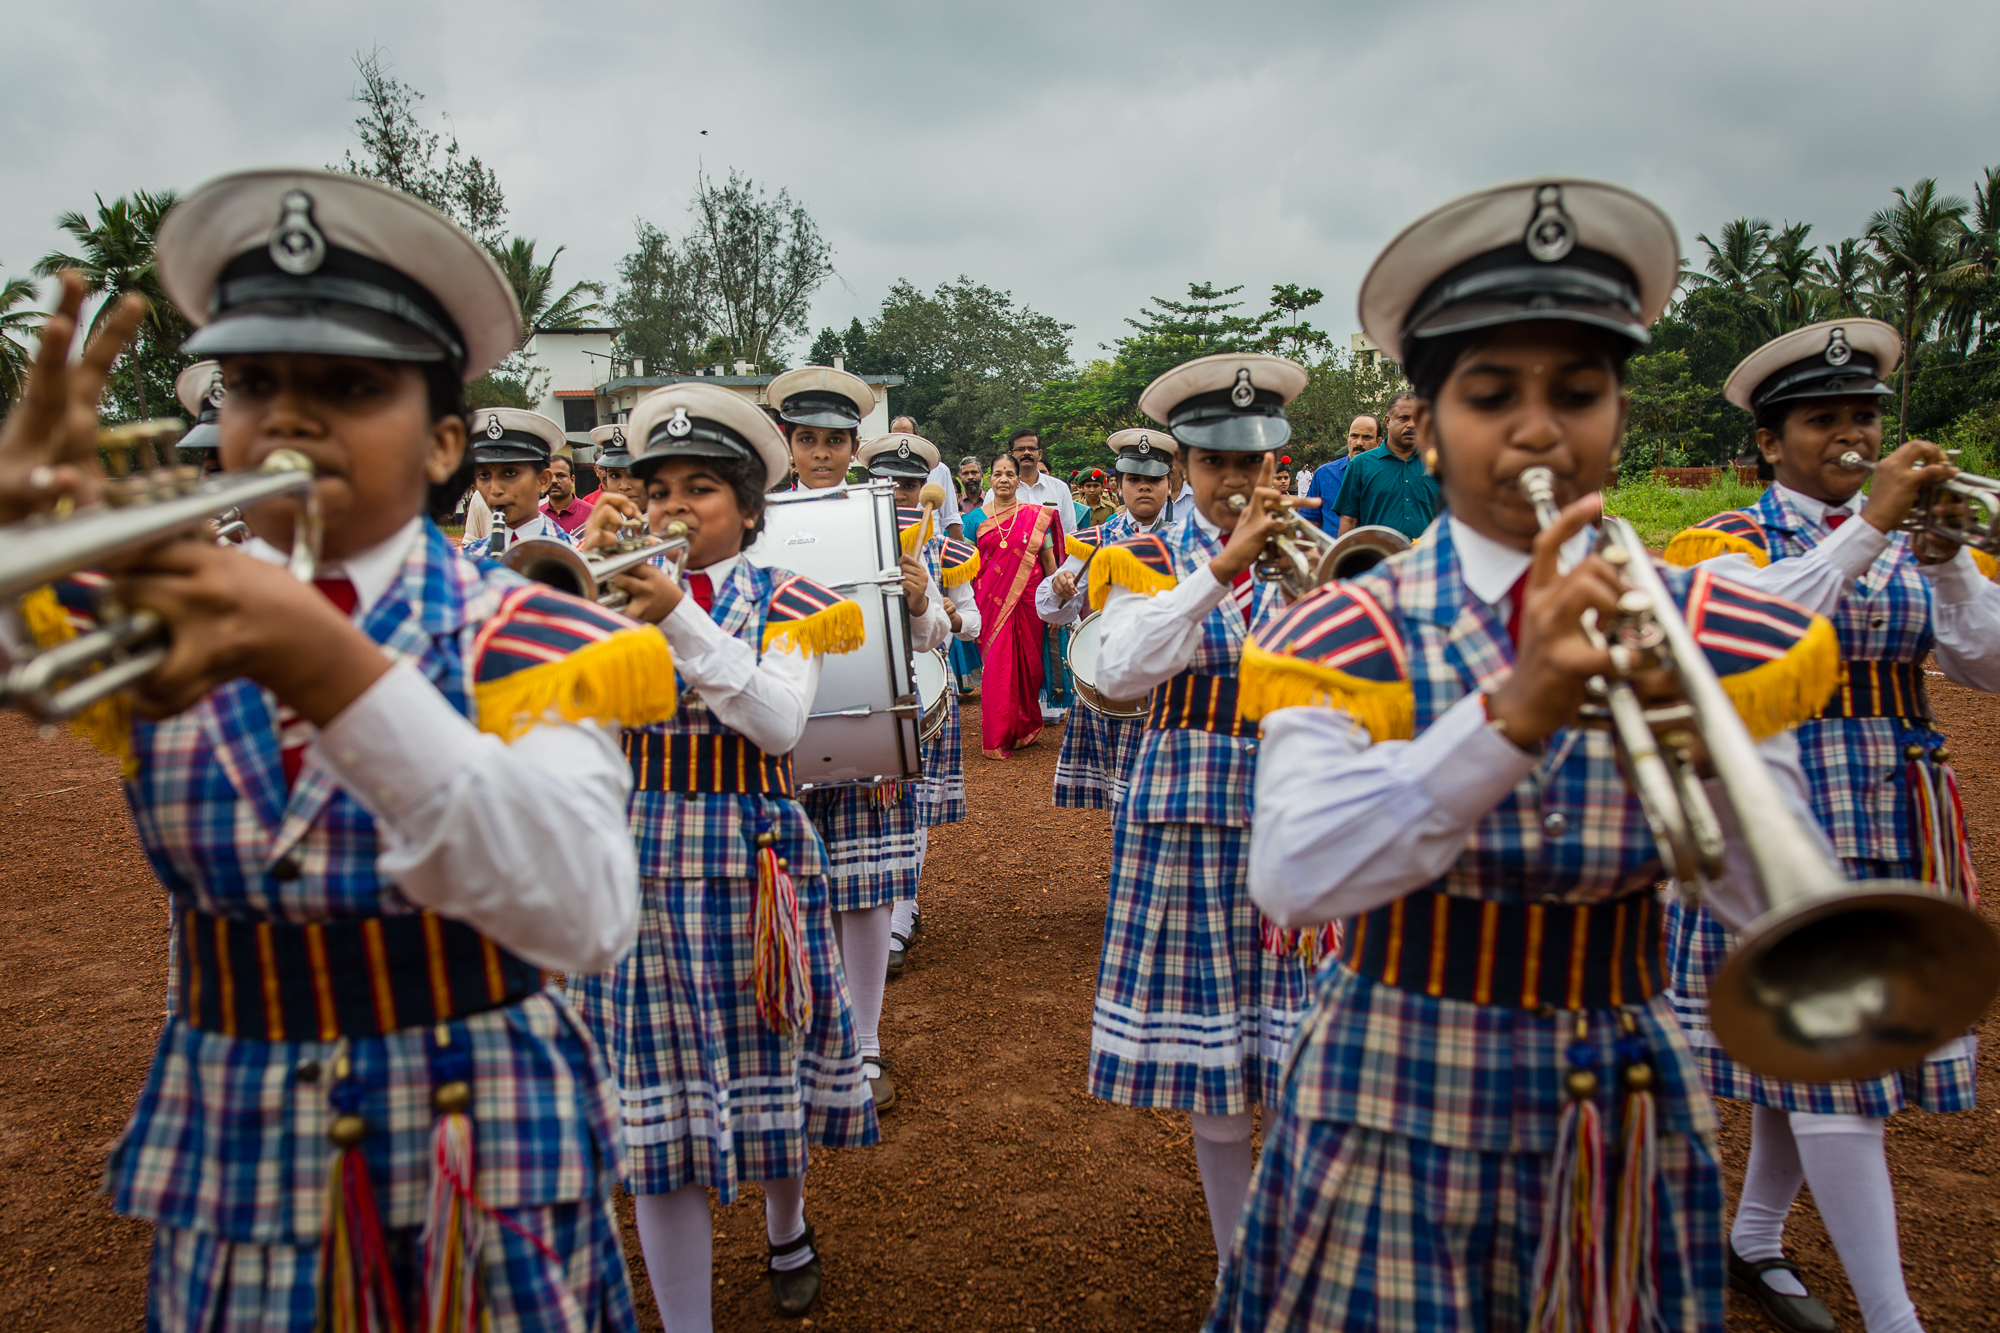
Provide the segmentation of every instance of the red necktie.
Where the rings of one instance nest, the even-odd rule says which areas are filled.
[[[1853,515],[1846,511],[1829,511],[1824,518],[1830,529],[1837,529]]]
[[[1520,639],[1525,601],[1525,594],[1532,567],[1532,563],[1513,583],[1507,593],[1510,605],[1506,627],[1511,640],[1517,645]]]
[[[281,747],[281,763],[288,792],[293,787],[302,768],[305,752],[316,735],[316,728],[301,718],[288,706],[281,703],[277,711],[277,724]],[[343,576],[313,579],[314,588],[345,615],[351,618],[358,604],[358,594],[350,580]]]
[[[1255,591],[1251,572],[1245,569],[1232,579],[1230,599],[1240,612],[1246,627],[1250,624]]]
[[[705,613],[713,611],[713,584],[710,576],[705,573],[691,573],[686,576],[685,582],[686,590],[695,600]]]

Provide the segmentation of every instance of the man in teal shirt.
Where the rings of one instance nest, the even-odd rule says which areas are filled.
[[[1404,393],[1391,405],[1386,442],[1350,460],[1333,507],[1341,518],[1338,531],[1344,533],[1357,526],[1381,525],[1389,527],[1414,540],[1429,526],[1440,504],[1440,488],[1416,450],[1415,394]]]

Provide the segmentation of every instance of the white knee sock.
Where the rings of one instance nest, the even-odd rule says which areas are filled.
[[[892,916],[891,933],[902,937],[906,942],[910,940],[917,912],[917,905],[914,899],[896,901],[892,906]]]
[[[1804,1177],[1787,1112],[1759,1105],[1753,1107],[1751,1147],[1742,1195],[1729,1236],[1737,1255],[1754,1263],[1781,1258],[1784,1224]],[[1788,1296],[1803,1296],[1807,1289],[1788,1272],[1772,1271],[1762,1279],[1773,1290]]]
[[[712,1333],[712,1229],[706,1188],[693,1183],[667,1194],[635,1195],[635,1219],[648,1276],[666,1333]]]
[[[886,984],[892,909],[886,906],[835,913],[835,931],[848,984],[860,1051],[865,1056],[881,1055],[879,1027]]]
[[[1233,1115],[1192,1114],[1193,1143],[1218,1256],[1218,1270],[1228,1255],[1232,1239],[1246,1199],[1254,1167],[1251,1139],[1253,1124],[1250,1112]]]
[[[1923,1333],[1907,1291],[1901,1261],[1892,1183],[1887,1169],[1883,1119],[1853,1115],[1826,1115],[1794,1111],[1789,1119],[1804,1175],[1860,1307],[1867,1333]]]
[[[804,1234],[806,1227],[804,1212],[804,1182],[802,1177],[767,1180],[761,1183],[765,1198],[767,1237],[774,1248],[791,1243]],[[771,1259],[772,1265],[781,1271],[789,1271],[805,1266],[815,1256],[812,1247],[808,1246],[789,1254]]]

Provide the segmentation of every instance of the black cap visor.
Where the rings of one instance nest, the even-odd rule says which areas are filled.
[[[602,468],[630,469],[633,464],[633,457],[624,446],[612,446],[601,450],[594,461],[595,466]]]
[[[1251,414],[1247,415],[1208,416],[1172,423],[1171,431],[1184,450],[1199,450],[1248,453],[1263,453],[1284,446],[1292,436],[1288,419],[1282,415]]]
[[[907,458],[889,454],[874,459],[866,465],[869,473],[874,476],[895,479],[926,478],[931,468],[919,457],[913,455]]]
[[[514,462],[531,463],[541,467],[549,466],[550,455],[546,447],[540,447],[509,439],[489,441],[481,437],[473,442],[470,452],[475,463],[499,463]]]
[[[262,353],[343,356],[398,362],[434,363],[447,361],[447,354],[438,344],[410,324],[381,312],[335,302],[306,300],[274,300],[235,307],[218,315],[184,342],[183,352],[204,357]]]
[[[1170,472],[1170,463],[1165,455],[1153,454],[1143,457],[1121,453],[1114,465],[1117,472],[1145,477],[1164,477]]]
[[[643,452],[629,464],[630,473],[643,480],[648,479],[665,462],[675,458],[711,458],[741,460],[755,460],[760,456],[731,428],[706,419],[678,416],[655,425]],[[675,421],[685,421],[689,429],[685,435],[674,435],[670,429]]]
[[[1876,358],[1856,351],[1845,365],[1829,365],[1821,354],[1791,364],[1768,376],[1751,395],[1753,408],[1784,402],[1807,399],[1858,396],[1886,396],[1894,392],[1878,378]]]
[[[783,421],[793,425],[830,429],[857,430],[863,417],[858,405],[843,395],[826,391],[813,390],[794,394],[785,399],[778,414]]]
[[[1528,257],[1524,246],[1512,246],[1476,257],[1437,279],[1416,302],[1402,332],[1404,341],[1442,337],[1512,324],[1546,320],[1578,323],[1617,333],[1640,347],[1651,341],[1630,270],[1617,260],[1593,251],[1577,249],[1563,263],[1541,264]]]
[[[204,412],[203,417],[181,437],[176,447],[191,450],[205,450],[214,449],[219,446],[219,431],[212,416]]]

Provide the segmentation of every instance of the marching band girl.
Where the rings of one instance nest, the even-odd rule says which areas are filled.
[[[1249,880],[1256,903],[1287,926],[1346,918],[1346,940],[1300,1030],[1252,1193],[1209,1320],[1210,1329],[1722,1329],[1720,1194],[1712,1109],[1664,995],[1659,860],[1642,811],[1621,780],[1610,734],[1575,724],[1590,676],[1611,673],[1610,657],[1584,637],[1581,614],[1613,615],[1622,588],[1611,565],[1590,553],[1598,490],[1612,473],[1627,406],[1620,376],[1677,282],[1680,252],[1670,222],[1647,201],[1608,184],[1556,179],[1487,189],[1442,207],[1405,229],[1374,262],[1359,296],[1364,330],[1402,365],[1418,395],[1420,436],[1450,503],[1417,546],[1355,580],[1321,587],[1257,630],[1243,657],[1242,707],[1263,724]],[[1836,671],[1826,624],[1775,598],[1666,572],[1716,671],[1766,744],[1770,764],[1803,803],[1789,725],[1824,698]],[[1516,480],[1533,465],[1551,470],[1562,517],[1544,532]]]
[[[808,791],[804,805],[826,844],[836,934],[847,974],[868,1085],[878,1112],[892,1108],[896,1095],[891,1063],[882,1055],[879,1028],[892,943],[893,903],[915,899],[921,869],[922,833],[913,783],[890,783],[881,787],[843,786]],[[819,490],[841,485],[856,457],[858,428],[874,406],[874,391],[859,376],[825,367],[803,367],[775,377],[766,392],[786,434],[799,490]],[[927,651],[948,642],[950,630],[943,599],[918,557],[905,553],[900,562],[913,651]]]
[[[1105,612],[1098,685],[1110,698],[1150,698],[1150,709],[1124,801],[1115,814],[1109,907],[1092,1024],[1089,1092],[1119,1104],[1187,1110],[1218,1255],[1226,1253],[1252,1172],[1252,1106],[1274,1102],[1285,1052],[1309,998],[1310,948],[1266,930],[1244,887],[1257,747],[1255,730],[1236,717],[1237,663],[1249,627],[1278,604],[1277,585],[1252,578],[1249,567],[1277,525],[1261,503],[1237,511],[1268,474],[1271,452],[1290,436],[1283,408],[1305,386],[1307,372],[1291,361],[1263,354],[1220,354],[1185,363],[1155,380],[1141,397],[1141,409],[1176,435],[1195,488],[1194,509],[1180,525],[1099,548],[1089,567],[1089,598]]]
[[[1976,889],[1956,784],[1926,695],[1924,661],[1933,651],[1945,678],[1979,689],[2000,690],[2000,589],[1990,581],[1991,560],[1960,545],[1898,531],[1921,491],[1957,472],[1936,444],[1912,440],[1881,461],[1883,378],[1895,369],[1902,348],[1894,328],[1876,319],[1847,319],[1808,325],[1763,345],[1733,372],[1724,390],[1729,401],[1755,416],[1758,446],[1776,479],[1756,505],[1714,516],[1672,540],[1667,560],[1707,568],[1830,617],[1838,634],[1845,677],[1823,712],[1798,730],[1813,810],[1852,879],[1921,880],[1970,902]],[[1973,1109],[1975,1037],[1962,1035],[1913,1068],[1857,1083],[1798,1083],[1766,1078],[1731,1061],[1708,1034],[1707,998],[1713,974],[1734,940],[1710,912],[1676,906],[1669,923],[1674,998],[1712,1093],[1753,1103],[1751,1156],[1730,1239],[1729,1276],[1787,1330],[1831,1330],[1835,1323],[1782,1252],[1783,1224],[1801,1182],[1808,1182],[1871,1333],[1904,1333],[1921,1328],[1903,1281],[1892,1189],[1884,1152],[1884,1118],[1909,1105],[1936,1112]],[[1871,493],[1860,495],[1868,469],[1842,463],[1849,452],[1874,465]]]
[[[1169,433],[1136,428],[1116,432],[1106,441],[1114,454],[1122,508],[1096,527],[1082,529],[1066,538],[1067,561],[1036,588],[1036,611],[1048,625],[1071,625],[1080,621],[1088,598],[1081,579],[1096,549],[1140,533],[1160,532],[1166,525],[1166,478],[1177,447]],[[1123,792],[1145,727],[1142,719],[1105,716],[1080,701],[1067,718],[1056,765],[1053,803],[1058,807],[1114,809]]]
[[[858,456],[872,477],[894,482],[902,549],[920,558],[932,586],[943,589],[941,608],[947,616],[952,642],[977,642],[981,621],[971,585],[980,568],[977,548],[938,525],[945,516],[939,503],[926,504],[925,490],[940,489],[930,482],[938,456],[934,445],[920,436],[900,431],[868,441]],[[946,720],[934,737],[922,744],[922,778],[912,785],[919,822],[919,867],[927,854],[929,828],[962,820],[966,812],[962,741],[958,702],[947,668],[945,691]],[[892,975],[902,972],[921,922],[917,899],[913,897],[894,902],[887,970]]]
[[[551,458],[567,444],[560,425],[539,413],[513,408],[486,408],[472,413],[470,449],[474,465],[473,484],[495,516],[485,551],[497,557],[520,542],[533,539],[553,540],[572,548],[576,543],[569,533],[540,510],[541,499],[551,477]]]
[[[127,794],[149,859],[177,913],[177,996],[136,1111],[108,1160],[105,1184],[118,1211],[154,1222],[148,1326],[162,1329],[633,1328],[633,1311],[610,1194],[619,1149],[611,1090],[586,1034],[541,972],[608,967],[630,947],[636,917],[634,858],[619,819],[629,782],[613,736],[592,720],[643,722],[670,712],[671,660],[657,632],[457,555],[425,511],[452,502],[466,441],[461,388],[517,345],[518,307],[507,281],[476,240],[418,201],[353,175],[255,170],[212,181],[182,200],[159,229],[161,283],[196,330],[187,349],[219,358],[226,391],[216,422],[224,471],[242,473],[287,448],[311,460],[325,525],[315,588],[280,567],[298,506],[286,500],[248,510],[255,539],[239,550],[188,540],[156,548],[110,579],[119,603],[160,613],[173,629],[167,662],[135,689],[134,711],[107,705],[85,721],[127,754]],[[0,458],[33,456],[66,410],[59,453],[88,460],[96,395],[116,343],[64,367],[81,289],[70,280]],[[79,576],[45,603],[41,631],[60,639],[90,624],[103,577]],[[45,496],[83,477],[49,460],[26,479]],[[580,834],[559,846],[529,832],[554,820]]]
[[[779,1313],[798,1317],[813,1305],[822,1266],[803,1208],[808,1145],[863,1146],[877,1136],[832,930],[822,844],[793,794],[791,753],[803,732],[825,654],[860,646],[860,608],[804,577],[758,566],[741,555],[762,528],[765,491],[783,477],[787,460],[781,436],[757,407],[719,386],[682,384],[649,393],[624,428],[641,450],[629,467],[648,489],[647,521],[656,533],[682,522],[689,542],[683,587],[663,569],[648,565],[620,577],[633,617],[661,625],[684,687],[672,720],[624,734],[634,791],[629,812],[642,889],[637,949],[613,973],[578,978],[572,995],[619,1082],[625,1132],[625,1170],[648,1272],[666,1327],[674,1333],[710,1328],[712,1251],[708,1189],[730,1203],[744,1180],[762,1183],[769,1250],[767,1265]],[[620,523],[636,516],[622,497],[608,497],[586,526],[585,550],[615,540]]]

